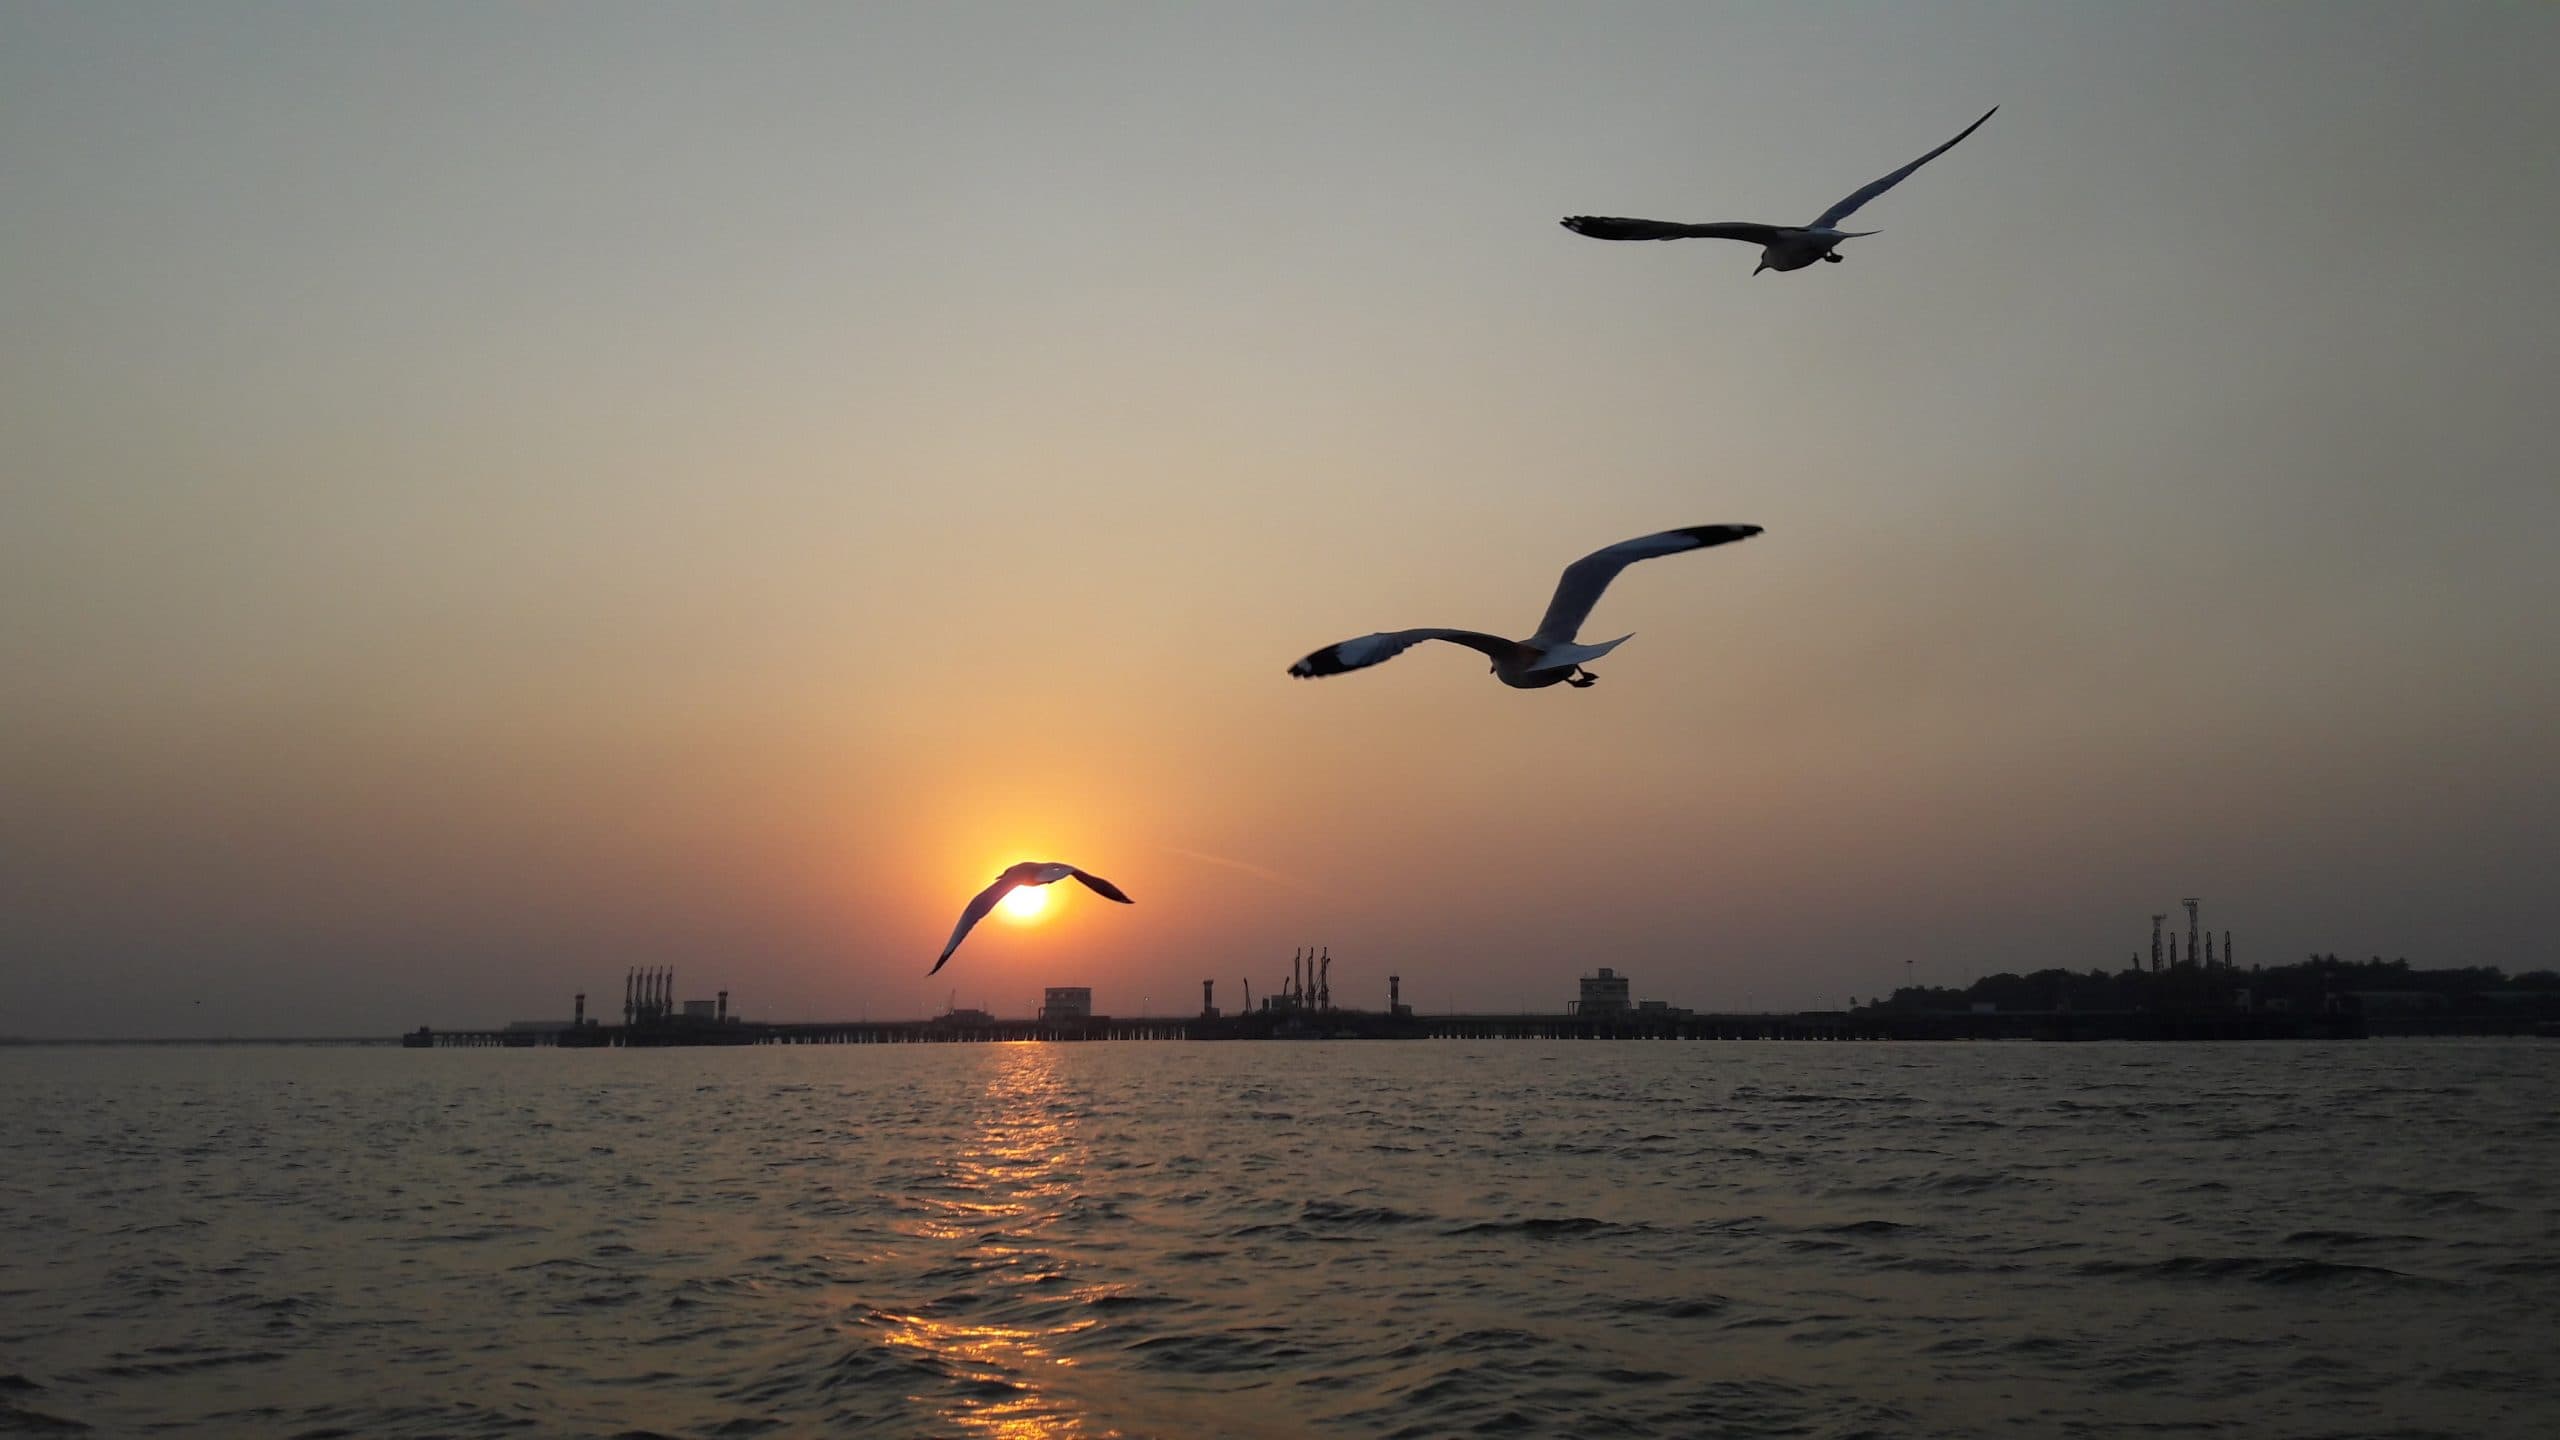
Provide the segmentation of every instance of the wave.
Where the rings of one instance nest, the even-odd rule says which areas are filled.
[[[1378,1227],[1428,1224],[1440,1218],[1423,1213],[1399,1210],[1388,1206],[1358,1206],[1323,1200],[1309,1200],[1302,1203],[1298,1219],[1301,1224],[1358,1227]]]
[[[2377,1285],[2439,1287],[2447,1283],[2384,1267],[2288,1257],[2227,1256],[2221,1257],[2178,1256],[2151,1262],[2089,1261],[2075,1267],[2076,1273],[2093,1278],[2133,1278],[2179,1280],[2233,1280],[2274,1286]]]
[[[1565,1217],[1525,1217],[1473,1222],[1444,1229],[1439,1233],[1449,1236],[1462,1236],[1500,1234],[1518,1234],[1541,1239],[1554,1239],[1592,1235],[1641,1233],[1646,1227],[1623,1224],[1585,1216]]]

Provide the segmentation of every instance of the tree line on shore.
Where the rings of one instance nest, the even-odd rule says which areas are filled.
[[[2375,994],[2415,999],[2449,1013],[2523,1013],[2560,1018],[2560,971],[2538,970],[2511,976],[2495,965],[2422,970],[2405,959],[2349,961],[2333,954],[2316,954],[2294,964],[2233,970],[2181,966],[2158,972],[2141,969],[2072,971],[2054,967],[2025,974],[2005,972],[1982,977],[1961,988],[1929,986],[1901,987],[1883,1005],[1894,1010],[1968,1010],[1987,1004],[2003,1011],[2073,1011],[2148,1010],[2197,1005],[2224,1006],[2246,1002],[2251,1008],[2314,1010]]]

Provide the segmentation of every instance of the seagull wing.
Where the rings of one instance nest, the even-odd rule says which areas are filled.
[[[1375,665],[1422,641],[1442,640],[1478,650],[1497,661],[1518,658],[1520,645],[1503,637],[1457,629],[1425,628],[1377,633],[1341,642],[1313,653],[1294,664],[1288,673],[1299,678],[1326,676]]]
[[[1087,887],[1109,899],[1124,904],[1135,903],[1122,890],[1111,882],[1077,868],[1070,867],[1070,873]]]
[[[1747,222],[1686,223],[1617,217],[1571,216],[1559,221],[1566,228],[1589,238],[1623,241],[1664,240],[1683,238],[1721,238],[1737,240],[1764,247],[1776,241],[1783,227]]]
[[[1906,165],[1858,190],[1837,203],[1814,222],[1810,228],[1823,229],[1834,227],[1865,204],[1888,190],[1932,159],[1959,143],[1997,112],[1998,106],[1994,107],[1951,139]]]
[[[943,951],[928,974],[938,973],[977,923],[985,917],[1005,895],[1020,882],[1008,871],[969,902]]]
[[[1542,650],[1572,643],[1579,629],[1619,571],[1638,561],[1738,541],[1763,532],[1758,525],[1704,525],[1662,532],[1613,544],[1578,560],[1565,569],[1547,611],[1529,644]]]

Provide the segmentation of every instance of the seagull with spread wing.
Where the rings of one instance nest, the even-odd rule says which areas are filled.
[[[1713,238],[1734,239],[1763,247],[1762,259],[1753,274],[1766,270],[1793,271],[1819,261],[1840,262],[1835,247],[1844,240],[1881,232],[1846,232],[1837,228],[1841,221],[1962,140],[1998,111],[1996,106],[1951,139],[1913,161],[1847,196],[1805,227],[1744,222],[1685,223],[1615,217],[1571,216],[1559,222],[1566,228],[1591,238],[1626,241]]]
[[[1124,904],[1134,904],[1130,897],[1108,880],[1062,862],[1022,862],[1010,866],[968,903],[946,946],[928,974],[938,973],[970,932],[1010,891],[1023,886],[1044,886],[1071,877],[1110,900]]]
[[[1378,664],[1422,641],[1441,640],[1475,649],[1492,659],[1492,673],[1513,688],[1542,688],[1560,683],[1586,689],[1597,679],[1582,666],[1616,648],[1632,635],[1597,644],[1578,644],[1577,633],[1617,573],[1637,561],[1735,542],[1763,533],[1758,525],[1703,525],[1662,532],[1609,545],[1566,567],[1537,631],[1524,641],[1468,630],[1429,628],[1376,633],[1328,646],[1295,663],[1288,673],[1301,678],[1327,676]]]

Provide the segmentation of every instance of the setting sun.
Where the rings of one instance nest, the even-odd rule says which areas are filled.
[[[1011,890],[1001,902],[1001,907],[1007,917],[1018,922],[1029,921],[1041,914],[1048,904],[1049,890],[1046,886],[1024,885]]]

